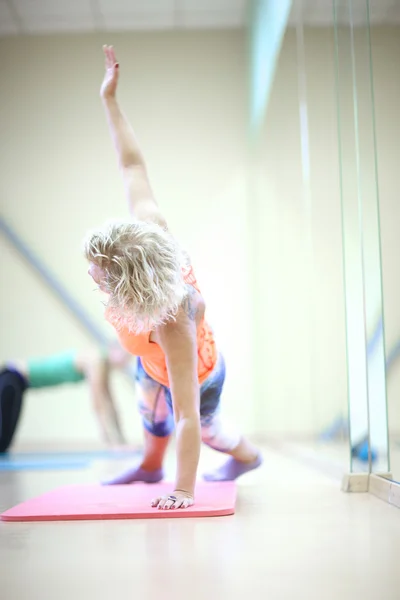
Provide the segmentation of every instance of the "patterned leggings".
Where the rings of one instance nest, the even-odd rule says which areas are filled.
[[[222,355],[220,355],[213,371],[200,388],[200,413],[202,441],[209,446],[221,452],[230,452],[240,443],[240,435],[222,424],[220,417],[220,406],[221,396],[225,379],[225,362]],[[171,434],[174,428],[174,419],[171,392],[169,388],[160,384],[151,378],[145,371],[138,357],[136,378],[139,389],[139,411],[142,417],[144,428],[153,435],[159,437],[165,437]]]

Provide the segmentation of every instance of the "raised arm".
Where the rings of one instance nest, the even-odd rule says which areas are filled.
[[[160,212],[150,185],[145,162],[131,126],[119,106],[116,96],[119,74],[119,65],[115,56],[114,49],[110,46],[104,46],[105,62],[105,74],[101,89],[101,95],[111,136],[116,150],[131,213],[135,219],[154,222],[165,228],[167,227],[166,221]]]

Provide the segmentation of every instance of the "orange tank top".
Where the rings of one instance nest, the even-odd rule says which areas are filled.
[[[157,343],[150,341],[151,332],[136,335],[127,329],[120,329],[117,333],[121,344],[124,349],[131,354],[140,357],[144,369],[149,376],[156,381],[164,386],[169,387],[169,380],[164,352]],[[199,324],[197,330],[198,364],[198,375],[199,383],[202,384],[213,370],[217,361],[217,351],[212,330],[204,318]],[[191,285],[200,293],[192,267],[190,267],[184,270],[184,282]]]

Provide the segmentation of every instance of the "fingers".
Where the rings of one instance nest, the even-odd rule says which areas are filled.
[[[193,499],[186,497],[178,497],[174,500],[167,496],[163,496],[165,497],[160,497],[156,498],[151,501],[151,506],[159,509],[160,510],[166,510],[185,509],[193,505]]]
[[[163,498],[161,498],[158,504],[158,509],[164,509],[165,506],[167,502],[167,498],[165,497]]]
[[[175,502],[175,506],[172,508],[179,509],[177,508],[185,509],[192,505],[193,503],[193,501],[191,499],[187,498],[182,498]]]
[[[117,61],[114,48],[112,45],[110,48],[110,53],[112,61],[112,64],[115,65],[117,64]]]
[[[170,497],[162,497],[159,502],[158,505],[158,509],[162,509],[167,510],[174,508],[175,508],[176,498],[175,500]]]
[[[108,69],[112,66],[110,63],[110,57],[109,46],[105,45],[103,45],[103,50],[105,58],[105,68]]]
[[[103,45],[103,50],[105,57],[105,65],[106,69],[111,69],[115,66],[117,65],[117,61],[115,53],[113,46]]]
[[[165,507],[166,509],[166,505],[168,501],[170,503],[167,496],[163,497],[160,497],[156,498],[151,501],[151,506],[159,509],[163,509]]]
[[[108,69],[112,66],[110,63],[109,48],[107,45],[103,45],[103,50],[105,58],[105,68]]]

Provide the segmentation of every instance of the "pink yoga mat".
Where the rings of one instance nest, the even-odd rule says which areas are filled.
[[[198,482],[196,490],[196,501],[195,505],[186,509],[168,510],[159,510],[150,506],[151,499],[158,496],[171,493],[172,485],[164,483],[151,485],[139,483],[128,485],[111,486],[93,485],[80,485],[64,486],[22,503],[1,514],[1,520],[6,521],[45,521],[90,520],[136,519],[225,516],[235,514],[236,486],[234,482],[207,483]]]

